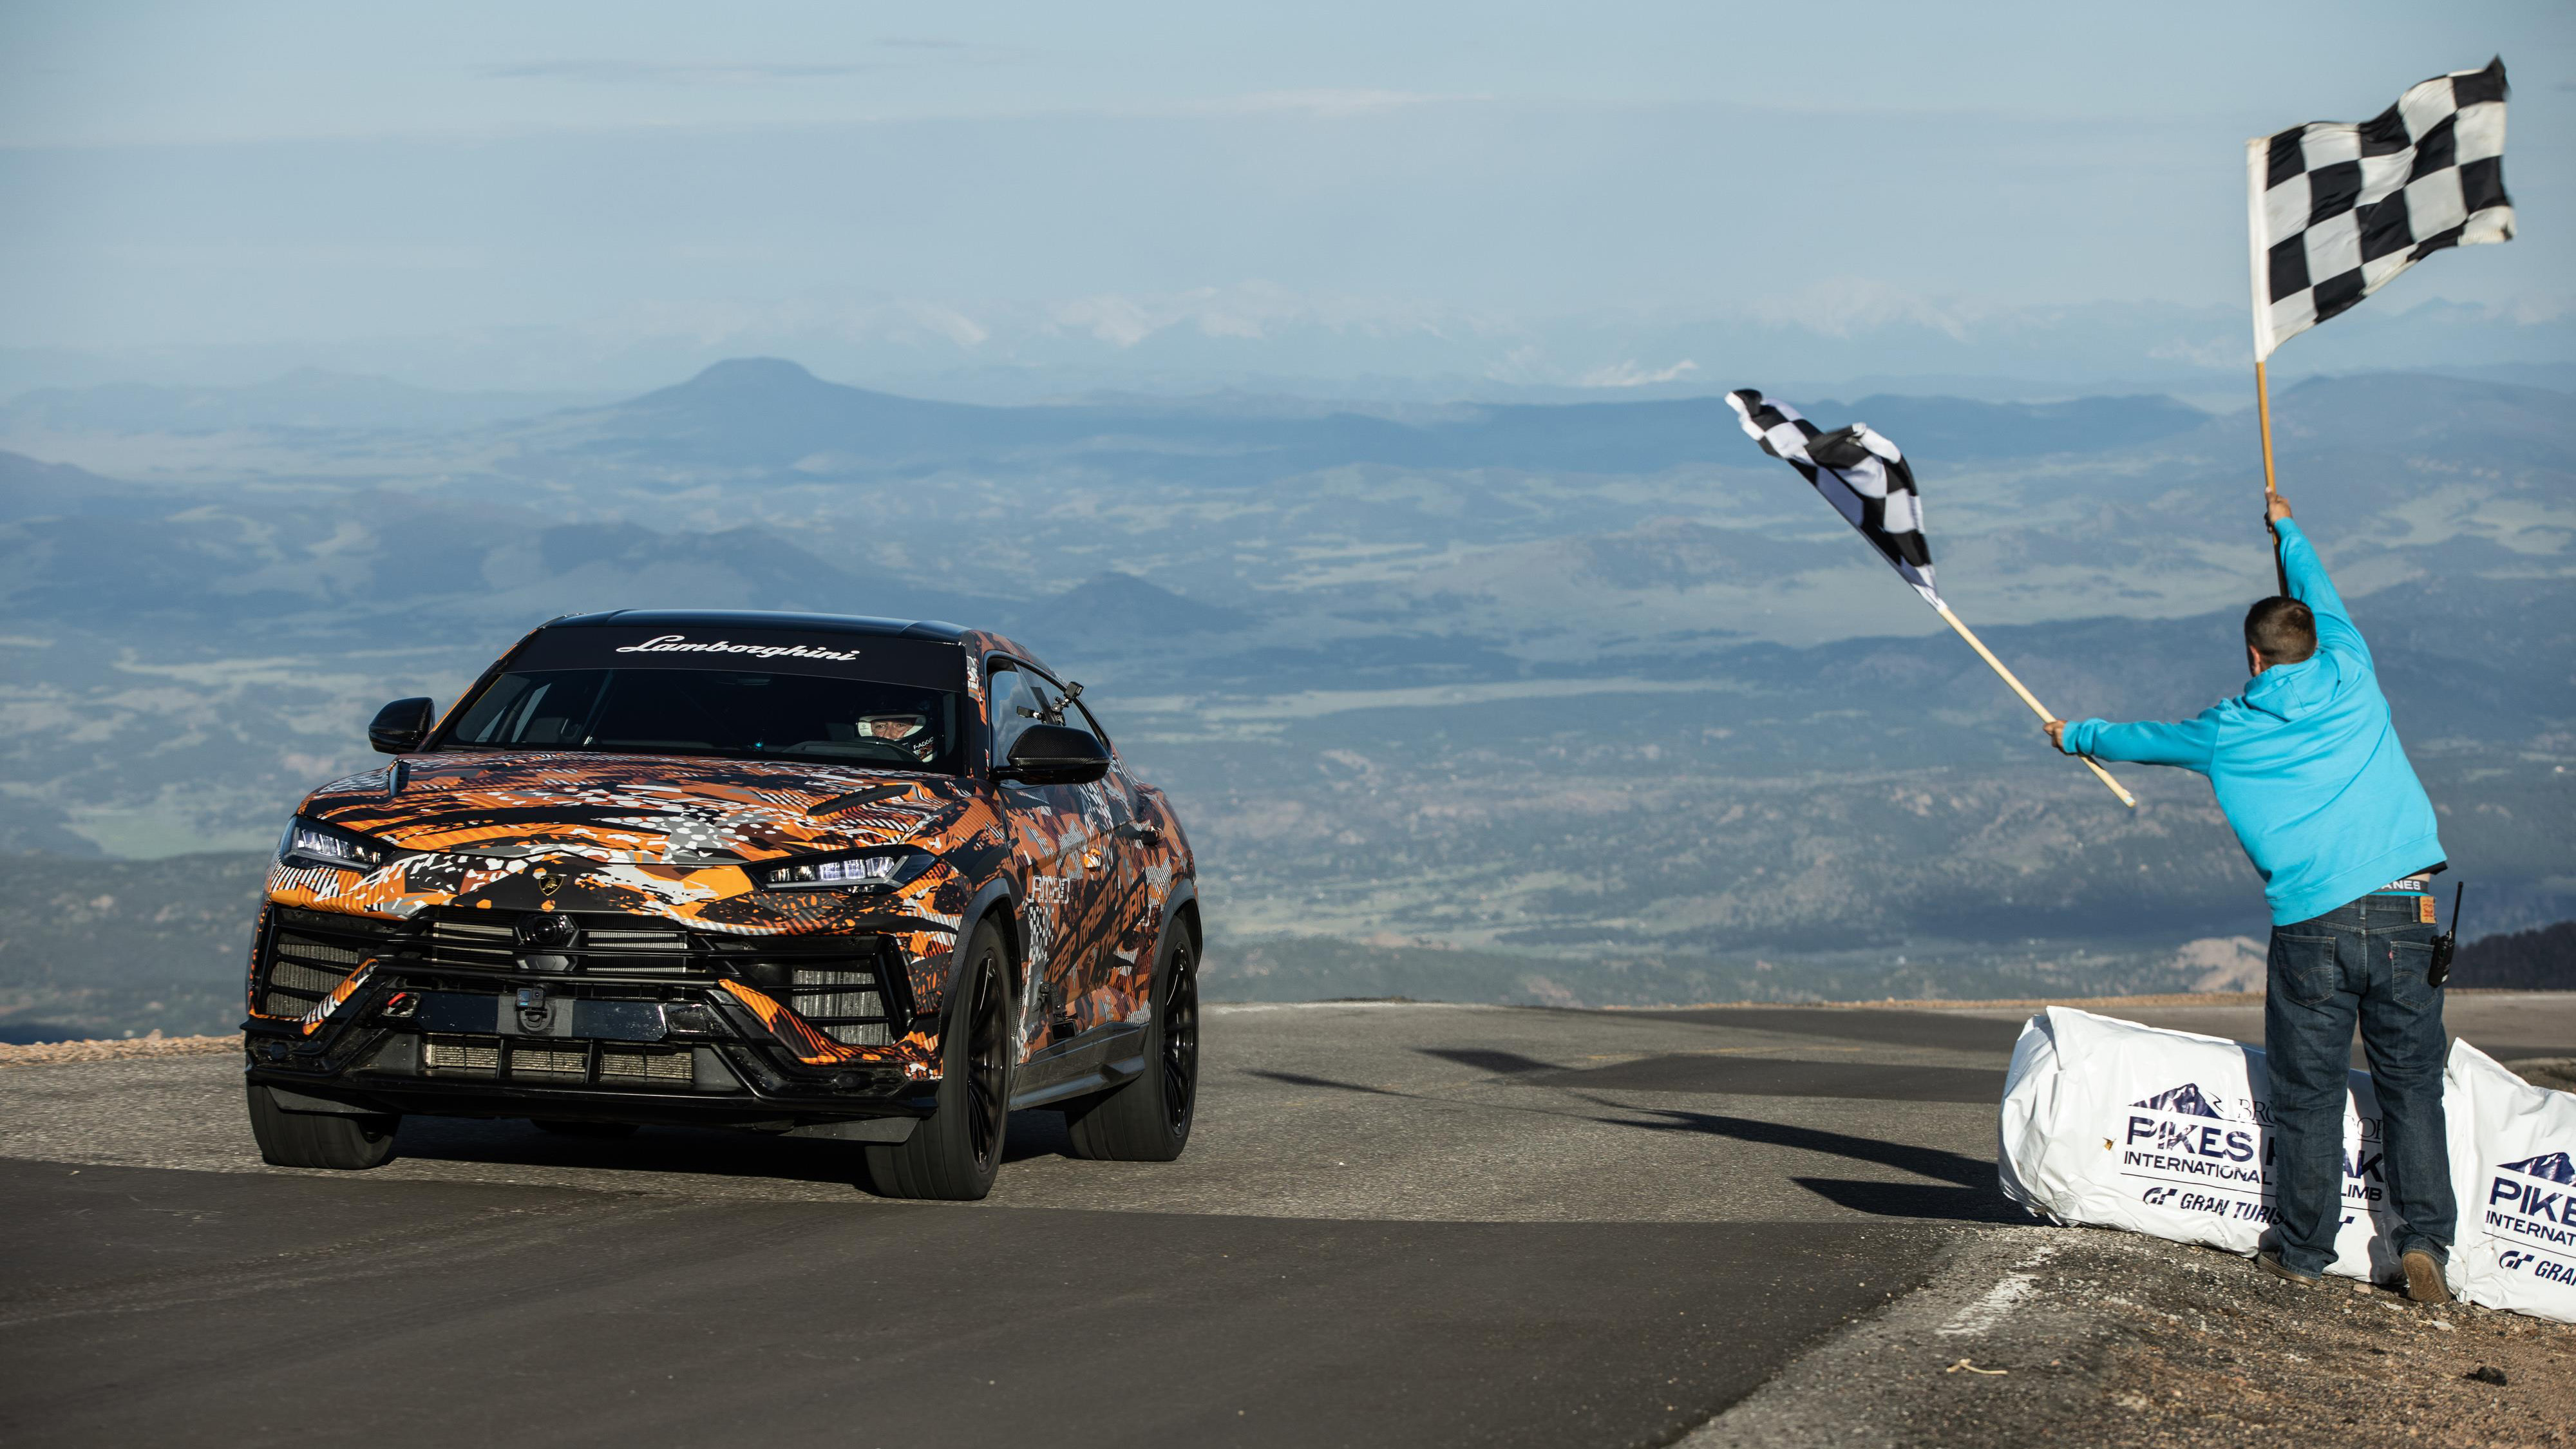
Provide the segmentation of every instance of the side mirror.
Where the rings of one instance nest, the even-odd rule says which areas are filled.
[[[379,710],[368,728],[368,740],[372,748],[380,753],[399,754],[416,750],[427,737],[435,722],[433,700],[423,697],[392,701]]]
[[[993,771],[994,779],[1032,785],[1080,784],[1100,780],[1112,764],[1106,749],[1090,732],[1064,725],[1032,724],[1013,742],[1007,762]]]

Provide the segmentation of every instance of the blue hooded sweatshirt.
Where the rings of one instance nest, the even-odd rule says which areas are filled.
[[[2275,925],[2290,925],[2324,914],[2399,878],[2444,862],[2435,813],[2399,742],[2387,703],[2377,684],[2371,654],[2300,528],[2287,518],[2275,525],[2288,594],[2309,606],[2316,619],[2318,650],[2305,662],[2267,667],[2242,693],[2183,723],[2112,724],[2094,717],[2067,725],[2061,749],[2103,760],[2177,766],[2209,775],[2219,804],[2263,881]]]

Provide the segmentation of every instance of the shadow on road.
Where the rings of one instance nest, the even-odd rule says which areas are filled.
[[[1844,1208],[1873,1215],[1939,1221],[2026,1223],[2030,1218],[2001,1195],[1993,1162],[1937,1148],[1714,1113],[1636,1107],[1583,1093],[1567,1093],[1574,1100],[1618,1115],[1534,1105],[1475,1103],[1482,1108],[1652,1131],[1700,1134],[1832,1155],[1931,1178],[1949,1186],[1795,1176],[1789,1180]],[[1295,1073],[1255,1069],[1245,1074],[1289,1085],[1455,1106],[1458,1100]],[[1495,1058],[1529,1062],[1510,1053],[1434,1051],[1430,1054],[1484,1069]],[[1581,1076],[1542,1062],[1533,1066],[1564,1076]]]
[[[1844,1208],[1877,1216],[1929,1221],[1946,1221],[2031,1226],[2038,1220],[2002,1196],[1991,1184],[1984,1188],[1801,1177],[1792,1177],[1792,1182]]]
[[[1509,1051],[1471,1048],[1426,1048],[1415,1048],[1419,1053],[1472,1069],[1498,1075],[1514,1075],[1562,1070],[1554,1064]]]
[[[2021,1020],[2000,1020],[1947,1011],[1796,1007],[1721,1007],[1620,1011],[1609,1016],[1878,1044],[2009,1054],[2022,1028]]]
[[[1817,1129],[1709,1113],[1652,1109],[1653,1120],[1602,1118],[1596,1120],[1648,1130],[1704,1134],[1843,1157],[1941,1180],[1955,1186],[1799,1177],[1790,1180],[1842,1207],[1881,1216],[1962,1221],[2025,1223],[2029,1216],[2002,1196],[1993,1163],[1946,1150]],[[1600,1101],[1615,1110],[1637,1110]]]
[[[1707,1095],[1743,1095],[1927,1102],[1989,1103],[2000,1100],[2004,1080],[2001,1070],[1846,1061],[1812,1061],[1693,1052],[1663,1054],[1601,1067],[1564,1067],[1509,1051],[1468,1048],[1414,1048],[1418,1053],[1495,1076],[1516,1077],[1563,1089]]]
[[[1292,1086],[1320,1088],[1353,1093],[1422,1101],[1443,1100],[1406,1092],[1296,1073],[1259,1069],[1244,1069],[1243,1074]]]
[[[1648,1130],[1698,1133],[1845,1157],[1965,1186],[1994,1184],[1996,1169],[1994,1163],[1941,1149],[1817,1129],[1711,1113],[1645,1108],[1655,1120],[1603,1118],[1596,1120]],[[1641,1110],[1609,1102],[1595,1103],[1613,1110],[1633,1112]]]

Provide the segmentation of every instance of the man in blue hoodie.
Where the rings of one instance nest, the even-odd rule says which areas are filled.
[[[2045,725],[2061,751],[2112,761],[2178,766],[2208,775],[2222,809],[2263,881],[2272,916],[2264,1035],[2272,1089],[2277,1246],[2259,1254],[2264,1269],[2303,1286],[2320,1284],[2345,1210],[2342,1128],[2350,1047],[2357,1021],[2384,1122],[2381,1142],[2362,1144],[2363,1160],[2380,1155],[2406,1289],[2417,1301],[2448,1302],[2442,1273],[2456,1225],[2442,1101],[2442,989],[2429,980],[2435,915],[2429,876],[2446,865],[2434,811],[2401,746],[2368,649],[2285,501],[2275,494],[2267,505],[2287,594],[2255,603],[2243,626],[2252,679],[2244,692],[2183,723],[2112,724],[2096,718]]]

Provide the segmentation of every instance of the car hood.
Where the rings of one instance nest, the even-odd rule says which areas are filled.
[[[969,812],[973,794],[954,777],[869,772],[835,765],[599,754],[461,752],[407,758],[397,764],[332,782],[308,797],[300,813],[383,840],[400,850],[486,858],[579,857],[599,863],[697,867],[741,864],[876,845],[907,843],[940,853],[961,842],[949,837]]]

